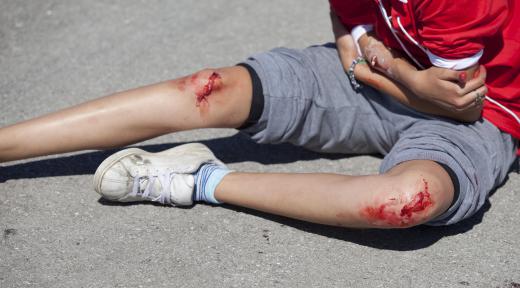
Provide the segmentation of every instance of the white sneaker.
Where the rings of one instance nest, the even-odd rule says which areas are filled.
[[[120,151],[110,156],[101,163],[94,176],[94,188],[102,197],[109,200],[122,202],[145,201],[151,201],[178,206],[187,206],[193,204],[194,182],[194,174],[204,163],[213,163],[224,166],[205,145],[198,143],[192,143],[179,146],[157,153],[152,153],[136,148],[131,148]]]

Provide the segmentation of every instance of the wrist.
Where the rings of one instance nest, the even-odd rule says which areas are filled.
[[[347,71],[347,75],[354,90],[357,91],[361,89],[362,87],[362,85],[357,81],[355,73],[355,69],[358,65],[359,64],[365,64],[367,63],[365,59],[361,57],[357,57],[357,58],[353,60],[348,70]]]
[[[354,40],[359,55],[363,55],[362,52],[359,41],[362,37],[367,35],[367,34],[373,30],[373,25],[367,24],[363,25],[360,25],[356,26],[351,30],[351,34]]]
[[[423,71],[416,71],[416,72],[408,74],[406,78],[401,80],[400,82],[409,87],[410,91],[419,98],[423,99],[424,100],[428,100],[423,98],[422,96],[421,89],[422,77],[425,72]]]

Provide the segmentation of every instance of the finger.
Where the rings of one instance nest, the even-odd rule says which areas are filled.
[[[473,108],[482,106],[484,102],[485,98],[486,95],[488,91],[486,86],[482,86],[480,87],[458,99],[457,98],[456,105],[452,106],[455,111],[464,111]]]
[[[484,65],[479,65],[479,69],[475,71],[474,76],[473,74],[473,79],[480,78],[484,79],[484,81],[487,77],[487,70]]]
[[[431,101],[439,107],[444,109],[446,110],[455,111],[455,109],[453,105],[445,102],[441,100],[435,99],[430,99],[430,101]]]
[[[484,80],[485,81],[486,76],[485,67],[477,64],[477,69],[473,72],[473,76],[472,79],[475,79],[480,78]],[[464,87],[469,80],[468,73],[465,71],[460,71],[458,79],[458,81],[461,87]]]
[[[487,93],[487,86],[482,86],[464,95],[460,96],[456,96],[457,94],[448,92],[452,97],[448,99],[435,99],[433,98],[429,100],[433,102],[439,107],[447,109],[447,110],[460,112],[475,108],[482,105],[484,98]],[[445,91],[452,91],[458,87],[458,85],[454,83],[447,81],[442,81],[441,85],[444,86]],[[477,98],[481,98],[481,99],[477,101]]]
[[[479,77],[480,78],[472,79],[466,83],[466,84],[463,88],[459,86],[457,93],[460,95],[464,95],[469,93],[484,86],[485,86],[485,79],[483,79]]]
[[[463,71],[459,73],[459,77],[458,78],[459,82],[463,87],[467,80],[467,73],[464,71]]]
[[[465,71],[458,71],[450,69],[435,67],[437,68],[439,73],[438,75],[439,79],[445,80],[458,82],[460,81],[462,77],[467,78],[467,74],[465,75]],[[461,74],[464,75],[464,76],[461,76]]]
[[[459,90],[458,92],[462,95],[462,94],[466,94],[479,88],[485,85],[485,81],[487,76],[487,72],[484,66],[480,65],[478,70],[476,70],[473,76],[473,79],[469,80],[464,87]]]
[[[459,97],[464,95],[468,93],[462,93],[462,88],[456,83],[451,81],[443,80],[437,80],[437,84],[435,84],[441,88],[444,93],[445,97],[454,98],[456,99],[458,95]]]

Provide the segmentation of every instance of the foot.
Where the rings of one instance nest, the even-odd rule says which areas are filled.
[[[197,143],[178,146],[158,153],[147,152],[136,148],[126,149],[116,153],[109,157],[100,164],[94,176],[94,188],[103,198],[113,201],[125,202],[144,201],[151,201],[178,206],[188,206],[193,204],[193,198],[195,182],[194,175],[202,164],[213,163],[225,167],[205,145]]]

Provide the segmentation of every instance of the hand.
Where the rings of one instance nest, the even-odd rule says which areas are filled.
[[[480,65],[472,76],[471,80],[467,81],[466,71],[457,71],[443,68],[433,67],[420,71],[416,71],[413,83],[410,88],[419,97],[444,108],[455,111],[463,111],[481,106],[483,97],[487,94],[488,91],[485,85],[486,73],[486,69]]]
[[[331,11],[330,14],[332,26],[337,48],[344,70],[347,71],[354,60],[359,56],[353,38],[341,22],[335,13]]]

